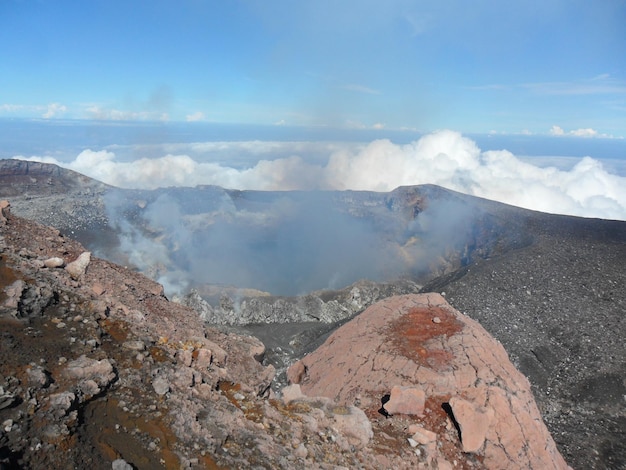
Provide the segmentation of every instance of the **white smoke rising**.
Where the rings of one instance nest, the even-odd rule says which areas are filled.
[[[118,161],[112,151],[83,150],[71,163],[62,163],[49,158],[30,157],[26,159],[57,163],[117,187],[149,189],[171,186],[215,185],[235,189],[279,190],[306,189],[344,189],[388,191],[402,185],[435,184],[454,190],[530,209],[559,214],[626,220],[626,178],[607,172],[600,162],[589,157],[582,158],[571,170],[561,170],[554,167],[543,168],[522,160],[506,150],[482,152],[474,141],[454,131],[444,130],[429,134],[407,145],[399,145],[387,140],[377,140],[365,145],[327,146],[329,156],[313,161],[296,153],[279,158],[258,160],[253,166],[235,168],[224,163],[204,162],[184,154],[169,154],[155,158],[143,158],[127,162]],[[229,144],[250,150],[256,145],[265,149],[258,155],[266,155],[267,142],[235,143]],[[190,148],[214,148],[216,143],[188,144]],[[306,152],[306,144],[301,143],[297,149],[290,143],[281,144]],[[270,147],[279,148],[281,143],[272,142]]]

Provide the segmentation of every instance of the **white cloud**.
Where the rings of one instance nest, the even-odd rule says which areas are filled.
[[[59,103],[51,103],[49,104],[48,104],[46,112],[41,116],[46,119],[52,118],[67,111],[67,107],[66,106]]]
[[[194,122],[201,121],[205,119],[205,114],[199,111],[194,113],[186,115],[186,121],[189,122]]]
[[[570,131],[570,134],[575,136],[586,137],[596,137],[599,135],[597,131],[593,129],[589,128],[580,128],[582,129],[578,129]]]
[[[8,103],[0,105],[0,111],[8,113],[17,113],[24,112],[30,114],[37,114],[41,113],[41,117],[47,119],[55,117],[68,111],[68,109],[65,105],[58,103],[50,103],[46,105],[32,105],[12,104]]]
[[[11,113],[24,109],[25,107],[24,105],[8,104],[9,103],[0,105],[0,110],[4,112],[8,112]]]
[[[130,188],[152,188],[166,186],[190,186],[212,184],[229,188],[268,190],[314,189],[341,189],[388,191],[402,185],[436,184],[461,192],[535,210],[573,215],[626,220],[626,178],[609,173],[599,162],[587,156],[569,171],[536,166],[504,150],[482,152],[474,141],[456,132],[444,130],[429,134],[410,144],[398,145],[386,140],[377,140],[365,145],[322,146],[318,143],[249,142],[192,144],[205,150],[223,150],[231,147],[251,154],[256,147],[258,156],[280,152],[284,157],[271,160],[256,160],[255,164],[240,168],[216,163],[207,163],[183,154],[168,154],[158,158],[119,162],[113,152],[84,150],[69,164],[57,163],[113,185]],[[307,145],[327,154],[325,159],[318,158],[315,163],[291,152],[306,154]],[[554,126],[554,131],[559,132],[560,127]],[[279,150],[284,145],[288,150]]]
[[[105,108],[95,105],[86,108],[85,110],[91,119],[99,120],[122,121],[150,120],[151,121],[168,121],[169,117],[168,113],[156,111],[129,111],[110,108]]]
[[[591,128],[581,128],[573,130],[566,131],[559,126],[555,125],[550,128],[549,134],[555,136],[569,136],[584,137],[613,138],[611,134],[600,133],[596,130]]]
[[[550,129],[549,133],[552,135],[556,136],[560,136],[565,135],[565,131],[559,126],[555,125]]]

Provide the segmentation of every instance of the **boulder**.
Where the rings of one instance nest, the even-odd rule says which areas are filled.
[[[478,453],[487,468],[525,468],[564,469],[568,468],[541,418],[530,389],[529,382],[511,363],[505,350],[479,324],[455,310],[437,293],[391,297],[375,304],[334,332],[323,345],[294,365],[287,375],[298,384],[305,395],[327,397],[340,404],[349,405],[357,401],[366,412],[375,414],[393,383],[390,400],[384,406],[387,412],[419,411],[422,392],[430,408],[428,432],[437,432],[437,440],[455,440],[454,445],[463,451]],[[422,432],[411,439],[430,443],[432,435]],[[452,432],[444,433],[441,429],[453,429],[459,426],[460,436]],[[431,461],[445,461],[444,455],[431,455]],[[435,412],[447,408],[451,416]],[[438,417],[448,421],[447,425],[437,421]],[[430,445],[433,450],[444,447]]]

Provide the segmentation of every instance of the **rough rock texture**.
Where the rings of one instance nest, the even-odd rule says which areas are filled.
[[[274,367],[261,365],[264,345],[253,337],[223,333],[207,327],[195,312],[163,297],[163,287],[132,271],[93,256],[84,274],[75,280],[66,270],[45,267],[44,261],[56,256],[69,263],[85,251],[82,246],[53,230],[6,213],[7,223],[0,228],[0,442],[0,466],[11,468],[288,468],[454,468],[485,468],[481,454],[464,454],[455,429],[441,407],[426,399],[424,419],[414,422],[400,414],[386,420],[364,393],[363,403],[343,403],[309,392],[287,391],[283,402],[268,389],[275,373]],[[486,406],[494,385],[485,385],[485,393],[463,397]],[[424,360],[442,360],[436,341],[432,355],[421,353]],[[450,328],[443,306],[438,312],[441,322],[432,326]],[[418,384],[428,395],[437,385]],[[527,395],[520,391],[520,399],[526,405]],[[476,381],[475,371],[466,371]],[[306,378],[311,370],[301,370]],[[447,442],[438,438],[446,433]]]
[[[228,295],[222,295],[217,305],[213,306],[201,297],[197,290],[192,290],[184,297],[176,300],[195,309],[206,322],[213,325],[237,325],[304,322],[336,323],[352,317],[370,305],[389,296],[418,292],[422,286],[409,280],[398,280],[394,282],[375,282],[363,280],[341,290],[332,290],[318,291],[305,295],[290,297],[279,297],[267,295],[239,298],[236,302]]]
[[[485,468],[568,468],[542,421],[525,377],[514,368],[502,346],[490,337],[480,325],[451,308],[438,293],[392,297],[375,304],[360,315],[334,332],[320,348],[304,358],[287,373],[306,395],[326,396],[345,406],[357,403],[372,414],[383,404],[394,387],[420,388],[425,394],[428,405],[423,418],[414,418],[425,430],[437,433],[441,449],[451,440],[462,446],[463,452],[476,453]],[[460,444],[457,436],[445,431],[448,418],[442,409],[449,410],[460,430]],[[428,457],[434,461],[451,459],[443,449]],[[438,323],[432,322],[435,317],[440,318]]]

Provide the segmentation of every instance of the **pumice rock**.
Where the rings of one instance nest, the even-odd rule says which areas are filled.
[[[76,260],[68,264],[65,269],[70,275],[74,280],[78,280],[82,277],[86,270],[90,262],[91,256],[91,252],[83,252]]]
[[[57,257],[47,258],[43,263],[46,268],[56,268],[63,267],[65,264],[65,260],[64,262],[63,258]]]

